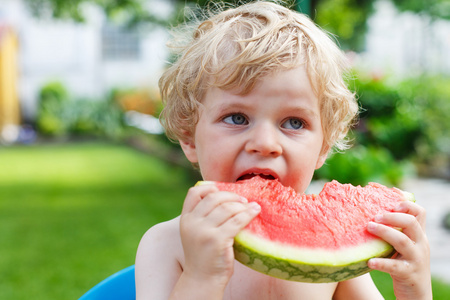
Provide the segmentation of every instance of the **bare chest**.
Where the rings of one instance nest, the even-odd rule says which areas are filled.
[[[224,299],[227,300],[238,300],[242,299],[249,300],[289,300],[293,299],[297,300],[304,299],[310,300],[321,299],[331,299],[337,286],[337,283],[325,284],[314,284],[294,282],[278,279],[258,273],[236,262],[234,273],[226,289]]]

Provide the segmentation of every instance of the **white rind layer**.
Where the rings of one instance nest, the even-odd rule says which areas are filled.
[[[373,240],[360,246],[339,250],[311,249],[299,248],[269,241],[256,236],[247,230],[243,230],[235,239],[234,250],[236,260],[249,267],[259,272],[275,277],[286,280],[315,283],[322,283],[344,281],[364,274],[370,271],[367,262],[370,258],[377,257],[390,257],[394,252],[392,246],[380,240]]]
[[[403,193],[405,201],[415,202],[415,197],[413,193],[408,192],[401,190],[399,190]]]
[[[296,247],[288,245],[262,238],[252,233],[248,230],[244,229],[236,236],[235,240],[244,247],[265,256],[269,256],[285,260],[296,263],[329,266],[344,266],[370,258],[375,257],[387,251],[392,250],[392,246],[380,239],[373,239],[363,244],[342,249],[316,249]]]

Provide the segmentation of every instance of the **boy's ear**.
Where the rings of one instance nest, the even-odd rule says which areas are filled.
[[[188,137],[185,137],[187,138],[183,140],[179,140],[180,145],[187,159],[192,163],[198,163],[197,155],[196,150],[195,143],[192,138]]]
[[[320,156],[318,158],[315,169],[318,169],[322,167],[328,157],[329,151],[325,151],[327,152],[320,154]]]

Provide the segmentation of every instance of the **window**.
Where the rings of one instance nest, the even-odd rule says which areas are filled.
[[[102,29],[102,54],[103,60],[138,60],[140,56],[140,41],[138,31],[131,29],[118,27],[110,24],[105,24]]]

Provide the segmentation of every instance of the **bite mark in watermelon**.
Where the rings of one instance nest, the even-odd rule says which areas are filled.
[[[317,195],[298,194],[291,188],[285,187],[276,180],[267,180],[258,176],[251,179],[235,183],[213,182],[200,182],[202,183],[214,183],[220,190],[234,192],[248,199],[249,202],[256,201],[261,207],[261,213],[235,237],[234,250],[236,259],[245,265],[255,270],[278,278],[295,281],[321,283],[347,280],[369,272],[367,261],[375,257],[391,257],[395,252],[392,246],[367,231],[367,225],[376,215],[391,211],[403,200],[415,201],[413,195],[395,188],[388,188],[378,183],[370,183],[365,187],[341,184],[336,181],[326,183],[322,191]]]

